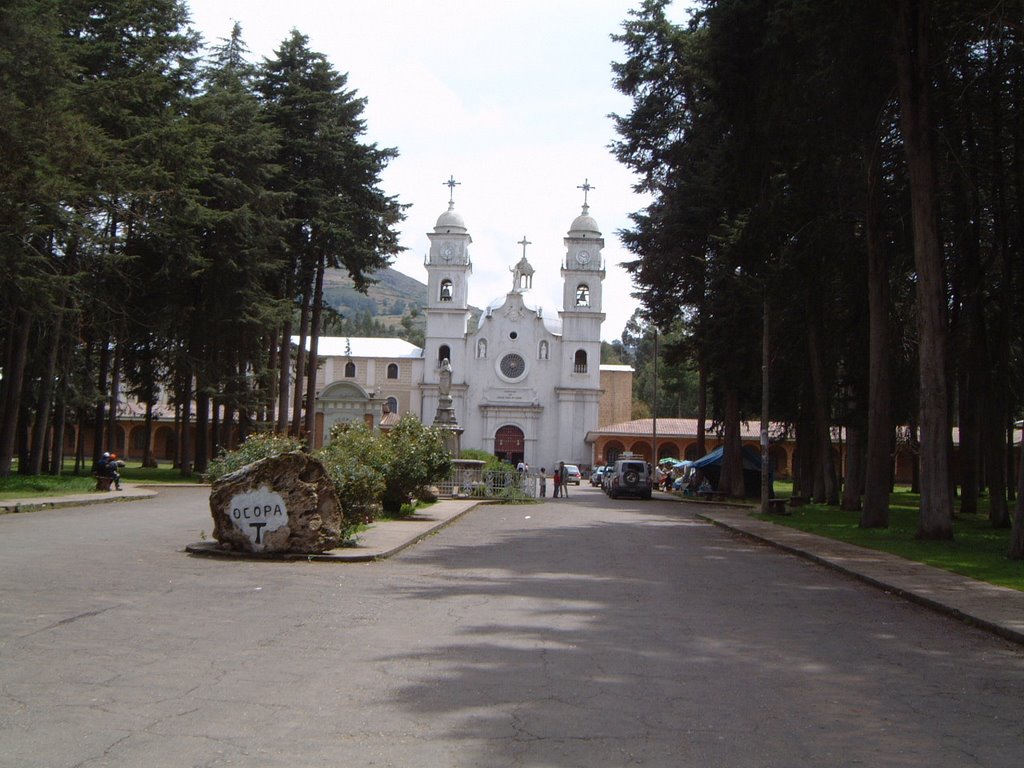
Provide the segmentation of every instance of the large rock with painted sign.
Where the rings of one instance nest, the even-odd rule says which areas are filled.
[[[214,522],[214,537],[224,548],[255,553],[320,553],[340,545],[344,520],[341,504],[325,467],[319,460],[300,452],[293,452],[261,460],[221,477],[212,484],[210,506]]]

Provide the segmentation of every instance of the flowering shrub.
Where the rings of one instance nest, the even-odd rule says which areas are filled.
[[[380,509],[380,500],[385,490],[385,469],[388,464],[381,438],[362,423],[337,423],[332,427],[328,443],[317,452],[317,456],[325,465],[334,484],[347,518],[355,522],[367,523],[372,521]]]
[[[222,452],[210,462],[205,477],[206,481],[211,482],[242,467],[260,460],[285,453],[303,450],[303,442],[298,438],[276,433],[262,432],[250,434],[238,449],[228,452]]]
[[[400,514],[404,504],[420,491],[446,477],[451,469],[450,457],[444,445],[444,432],[440,429],[423,425],[414,415],[406,414],[384,437],[386,462],[384,470],[386,485],[382,500],[385,511],[391,514]]]

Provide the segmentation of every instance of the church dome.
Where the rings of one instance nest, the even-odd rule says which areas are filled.
[[[584,204],[582,213],[572,222],[568,235],[570,237],[601,237],[601,232],[595,219],[589,215],[589,206]]]
[[[450,201],[448,210],[441,215],[438,219],[435,226],[435,233],[441,234],[454,232],[459,233],[465,233],[467,230],[463,217],[454,210],[454,203]]]

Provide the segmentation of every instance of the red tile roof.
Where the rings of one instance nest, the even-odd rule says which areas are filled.
[[[633,436],[651,436],[653,429],[653,420],[649,418],[629,421],[598,427],[591,434]],[[696,437],[698,424],[697,419],[687,418],[658,418],[657,423],[657,434],[667,437]],[[741,439],[759,439],[760,431],[760,422],[741,422]],[[706,421],[706,428],[707,434],[712,435],[718,434],[718,430],[712,431],[712,422]],[[773,423],[769,428],[772,433],[777,432],[781,425]]]

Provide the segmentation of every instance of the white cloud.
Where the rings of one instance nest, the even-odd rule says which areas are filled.
[[[607,0],[451,0],[442,4],[399,0],[371,2],[299,0],[189,0],[195,26],[209,40],[226,37],[236,19],[256,60],[269,57],[293,27],[309,36],[311,49],[324,53],[338,70],[349,74],[349,85],[366,98],[367,139],[401,152],[382,177],[385,191],[412,205],[401,228],[401,243],[410,250],[397,259],[395,268],[423,280],[422,259],[428,247],[427,233],[447,206],[448,190],[442,183],[453,174],[460,183],[454,199],[472,234],[474,266],[470,302],[482,307],[511,287],[509,267],[518,259],[524,234],[532,243],[526,253],[537,271],[532,299],[554,313],[561,303],[560,263],[564,255],[562,239],[582,205],[582,192],[576,187],[589,178],[591,212],[603,229],[607,267],[604,338],[616,339],[635,307],[630,279],[617,263],[633,258],[621,246],[614,232],[629,226],[628,215],[647,203],[632,191],[632,176],[612,158],[607,146],[616,136],[608,113],[629,111],[629,102],[612,88],[610,62],[624,58],[618,45],[610,40],[634,4]]]

